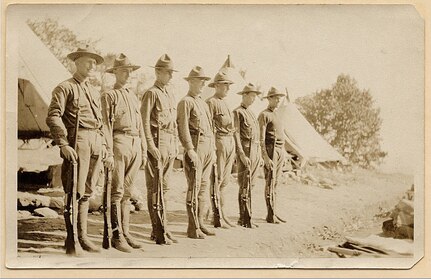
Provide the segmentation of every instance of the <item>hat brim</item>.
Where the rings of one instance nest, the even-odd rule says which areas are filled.
[[[237,93],[238,95],[242,95],[250,93],[256,93],[256,95],[259,95],[263,93],[259,91],[250,90],[252,91],[242,91]]]
[[[287,95],[282,93],[276,93],[278,94],[274,94],[269,96],[268,95],[263,97],[263,98],[267,98],[277,96],[284,97]]]
[[[230,81],[216,81],[218,82],[213,82],[209,84],[208,83],[208,87],[210,87],[214,88],[215,86],[215,84],[234,84],[234,82]]]
[[[74,61],[79,58],[85,56],[90,57],[96,60],[96,62],[98,65],[103,63],[104,62],[104,58],[101,56],[95,53],[89,52],[80,51],[78,52],[73,52],[67,55],[67,58],[73,61]]]
[[[113,73],[115,69],[119,69],[123,68],[123,69],[127,68],[131,69],[132,72],[135,71],[141,67],[136,65],[131,65],[129,66],[125,66],[113,67],[109,69],[108,69],[104,72],[109,73]]]
[[[207,81],[211,79],[210,77],[201,76],[198,76],[194,77],[184,77],[185,80],[188,81],[192,79],[199,79]]]
[[[174,69],[163,67],[162,67],[148,66],[155,69],[164,69],[175,72],[177,72],[179,71]]]

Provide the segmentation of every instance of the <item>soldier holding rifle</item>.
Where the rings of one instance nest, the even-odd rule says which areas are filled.
[[[106,204],[112,208],[110,212],[112,230],[112,236],[111,243],[114,248],[123,252],[131,252],[133,248],[137,249],[142,248],[142,244],[136,241],[130,233],[130,200],[136,176],[140,167],[143,168],[147,160],[147,149],[139,106],[139,102],[137,96],[130,90],[126,86],[131,72],[140,68],[140,66],[133,65],[124,54],[120,54],[115,60],[112,68],[105,71],[114,74],[116,81],[112,90],[102,93],[102,110],[104,121],[104,130],[107,140],[107,149],[108,153],[105,163],[108,172],[112,170],[111,204]]]
[[[189,92],[179,103],[177,117],[179,138],[185,151],[184,158],[184,169],[188,184],[188,188],[186,198],[188,218],[188,225],[187,234],[189,238],[202,239],[207,235],[216,235],[203,222],[207,208],[209,183],[212,167],[215,161],[215,150],[213,130],[210,111],[207,105],[200,95],[206,81],[211,79],[205,75],[203,69],[199,66],[195,66],[185,79],[189,84]]]
[[[168,88],[173,72],[175,72],[171,58],[167,54],[163,54],[154,67],[155,68],[156,80],[153,86],[144,93],[141,108],[142,121],[148,148],[148,162],[145,169],[147,192],[147,202],[152,225],[152,230],[151,237],[158,244],[170,244],[178,242],[169,230],[166,217],[167,211],[167,202],[164,196],[168,191],[170,183],[170,176],[172,171],[175,158],[178,152],[177,128],[176,119],[176,103],[174,95]]]
[[[89,238],[87,234],[87,223],[89,204],[89,199],[94,189],[102,167],[102,163],[106,150],[104,146],[105,142],[102,130],[103,125],[100,100],[100,92],[90,84],[88,79],[94,72],[96,65],[103,63],[103,58],[87,47],[79,49],[66,57],[75,62],[76,70],[73,77],[59,84],[53,91],[46,121],[55,142],[60,148],[61,156],[64,160],[62,167],[62,180],[67,199],[64,213],[67,232],[66,247],[66,254],[79,254],[79,243],[83,250],[91,252],[99,252],[100,250]]]
[[[281,92],[272,86],[268,93],[264,98],[267,98],[269,107],[260,113],[258,120],[260,128],[260,142],[263,161],[264,159],[264,171],[266,183],[265,188],[265,196],[268,214],[265,220],[269,223],[273,223],[277,224],[281,222],[285,222],[278,214],[276,206],[276,189],[282,176],[282,169],[284,162],[285,154],[284,145],[285,137],[283,123],[283,119],[278,116],[277,110],[281,103],[281,99],[287,95]]]
[[[213,82],[207,86],[215,88],[215,94],[206,101],[209,107],[213,123],[216,144],[217,166],[215,175],[219,178],[211,186],[211,195],[214,218],[214,227],[221,227],[226,228],[235,227],[234,223],[230,221],[226,214],[226,201],[225,194],[226,188],[229,183],[233,165],[235,158],[235,142],[233,136],[234,130],[233,115],[225,99],[228,93],[230,85],[233,83],[228,76],[226,70],[222,69],[216,75]]]
[[[243,90],[237,94],[242,95],[242,101],[240,106],[233,111],[235,128],[236,128],[234,136],[236,144],[236,148],[238,169],[238,178],[239,190],[238,197],[240,217],[239,216],[238,225],[249,228],[258,227],[252,222],[251,199],[251,190],[253,187],[259,165],[261,161],[261,154],[259,142],[259,124],[254,114],[249,108],[255,100],[256,96],[262,94],[254,84],[248,83]]]

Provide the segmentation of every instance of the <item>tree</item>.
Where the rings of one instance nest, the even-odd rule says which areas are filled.
[[[28,25],[33,31],[50,50],[61,63],[72,73],[74,72],[74,65],[67,58],[67,54],[68,54],[74,51],[79,47],[88,45],[97,50],[96,47],[98,40],[87,39],[83,40],[78,39],[77,35],[73,31],[66,27],[62,25],[60,25],[57,19],[47,18],[37,20],[28,20],[27,23]]]
[[[337,81],[330,89],[326,89],[316,92],[312,95],[303,97],[296,100],[300,111],[319,133],[346,158],[352,163],[365,168],[372,168],[380,164],[387,153],[382,151],[380,144],[381,140],[380,136],[380,132],[382,121],[380,117],[380,108],[375,108],[373,98],[368,90],[359,90],[356,80],[347,75],[342,74],[338,76]]]

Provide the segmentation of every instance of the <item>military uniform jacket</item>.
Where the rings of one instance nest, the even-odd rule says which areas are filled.
[[[193,96],[189,93],[178,103],[178,112],[177,116],[178,130],[179,138],[182,144],[186,151],[193,149],[196,149],[192,141],[191,135],[201,135],[205,137],[213,137],[213,128],[212,124],[210,111],[208,105],[204,102],[200,96]]]
[[[160,83],[156,81],[154,85],[144,93],[141,108],[142,121],[147,143],[149,149],[155,149],[156,145],[154,139],[157,135],[157,130],[160,129],[160,131],[173,134],[176,138],[177,134],[176,114],[176,101],[174,95],[165,87]]]
[[[233,111],[234,119],[236,148],[237,154],[241,156],[245,155],[244,148],[243,144],[259,143],[259,125],[257,121],[256,117],[252,111],[245,107],[246,106],[241,105]]]
[[[99,91],[84,78],[77,73],[75,73],[73,77],[61,83],[53,90],[51,102],[48,109],[48,115],[46,119],[46,124],[50,127],[51,135],[55,143],[60,147],[70,144],[67,138],[68,132],[75,128],[76,118],[76,113],[79,106],[79,127],[89,129],[101,129],[103,124],[101,109],[100,95]]]
[[[277,110],[268,107],[268,108],[261,112],[258,118],[260,129],[260,143],[262,151],[264,154],[268,155],[266,151],[266,144],[274,144],[274,141],[284,143],[285,138],[283,120],[280,116],[278,116]]]
[[[110,155],[113,155],[113,136],[118,133],[134,136],[139,136],[141,139],[141,147],[143,156],[146,156],[147,146],[142,123],[141,114],[139,108],[139,102],[137,96],[128,89],[114,86],[114,89],[103,93],[102,96],[102,110],[105,130],[105,134],[107,138],[107,150]]]
[[[233,116],[225,100],[220,98],[216,96],[212,96],[206,101],[209,107],[210,112],[212,117],[213,124],[216,135],[233,135],[234,129],[235,131]]]

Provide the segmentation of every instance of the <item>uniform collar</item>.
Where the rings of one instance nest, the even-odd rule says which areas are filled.
[[[191,94],[190,90],[187,95],[195,99],[200,98],[201,98],[201,94],[195,95]]]
[[[155,86],[161,90],[161,91],[165,91],[166,87],[166,85],[164,85],[160,82],[157,80],[156,80],[154,84],[154,86]]]
[[[267,109],[268,111],[273,112],[277,109],[274,107],[269,107],[268,105]]]
[[[120,85],[116,83],[116,85],[115,83],[113,89],[117,90],[122,89],[126,89],[124,90],[128,91],[126,87],[122,86],[121,88]]]
[[[248,107],[247,107],[242,103],[241,102],[241,107],[245,109],[248,109]]]
[[[85,85],[88,81],[88,78],[84,77],[77,72],[75,72],[73,76],[74,79],[80,84],[85,83]]]

